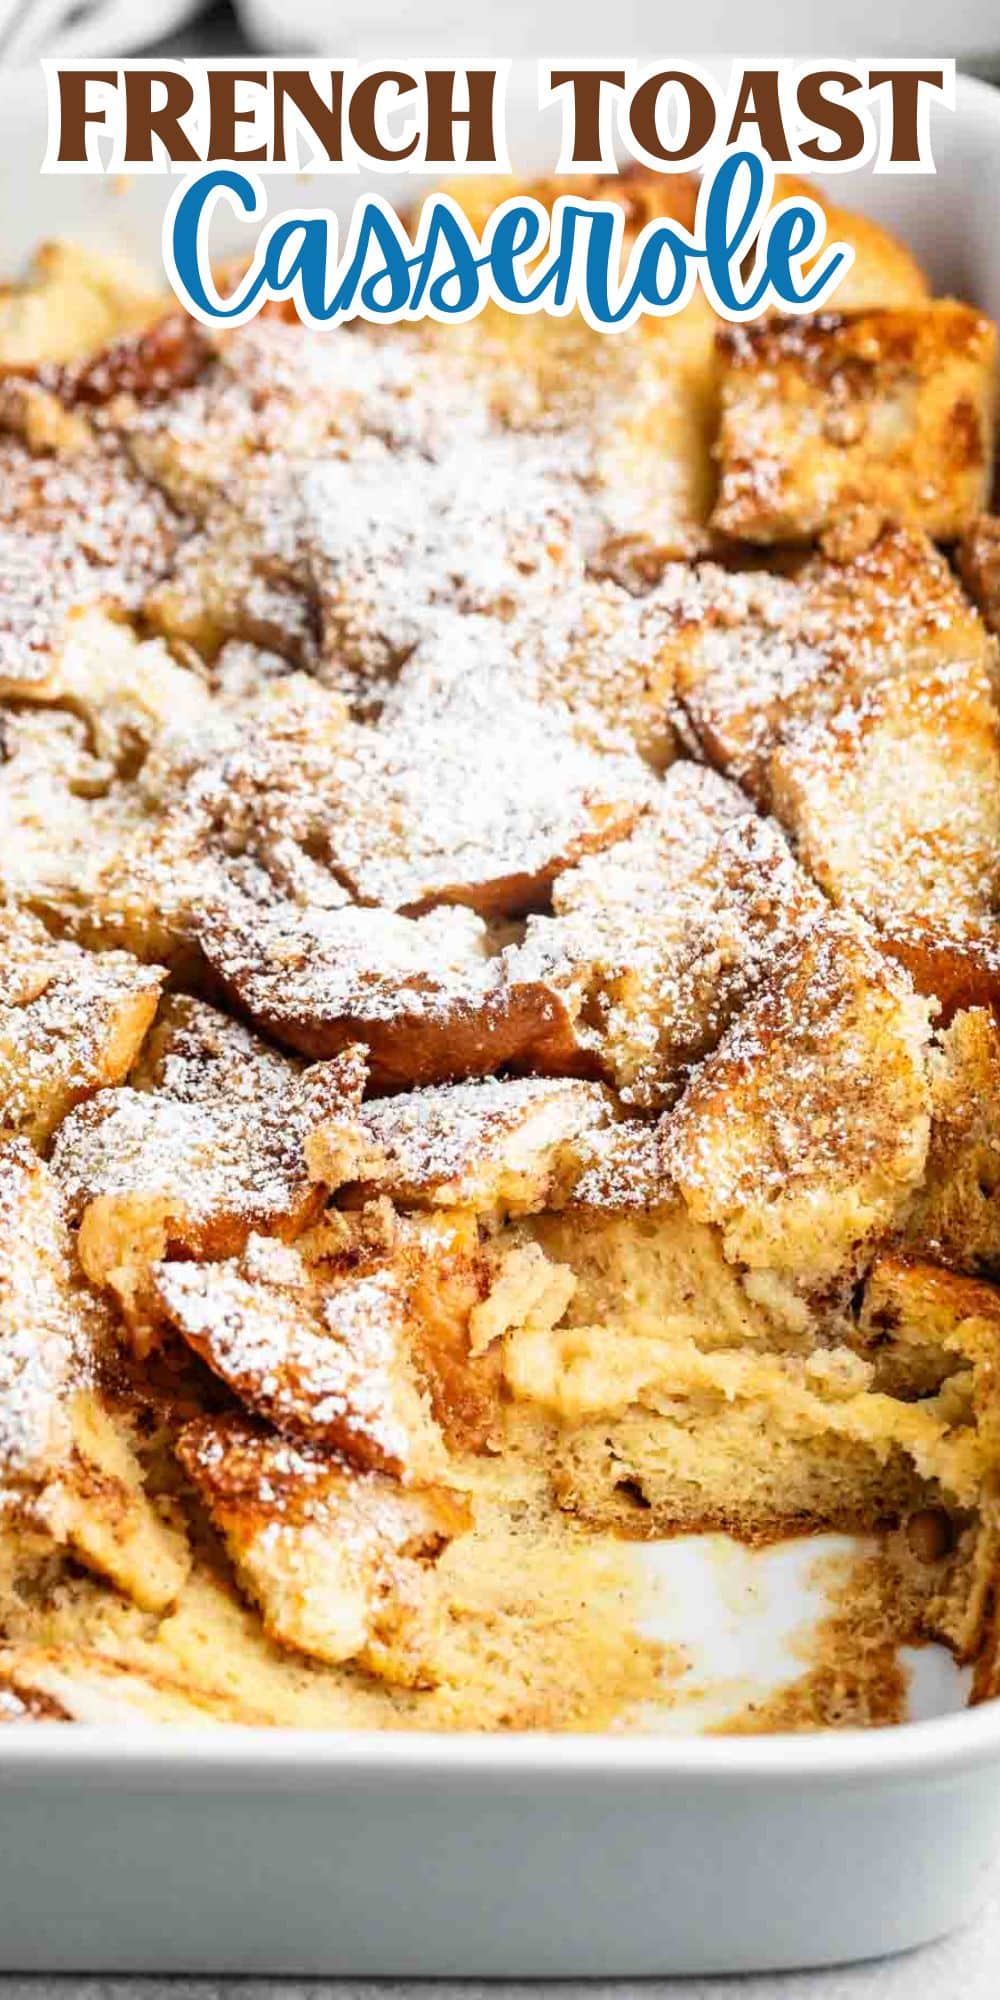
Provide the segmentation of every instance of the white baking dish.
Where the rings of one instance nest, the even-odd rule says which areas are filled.
[[[157,1731],[140,1721],[6,1727],[0,1733],[0,1963],[7,1970],[130,1970],[378,1975],[630,1975],[814,1964],[896,1950],[944,1932],[974,1910],[1000,1839],[1000,1703],[964,1712],[959,1675],[925,1654],[914,1681],[916,1721],[867,1735],[710,1739],[681,1734],[683,1711],[642,1737],[392,1737],[223,1729]],[[1000,316],[1000,264],[995,195],[1000,175],[1000,93],[962,82],[955,114],[934,119],[939,177],[843,182],[840,197],[867,206],[907,236],[942,288],[957,289]],[[140,178],[129,185],[38,176],[44,140],[41,78],[0,79],[0,268],[13,266],[44,235],[85,235],[154,255],[167,182]],[[807,1609],[806,1562],[791,1551],[729,1556],[728,1584],[719,1583],[718,1549],[685,1543],[658,1552],[707,1677],[737,1674],[762,1688],[782,1672],[782,1636]],[[315,198],[349,200],[357,184],[310,183]]]

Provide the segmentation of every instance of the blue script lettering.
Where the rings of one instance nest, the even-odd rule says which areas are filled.
[[[624,210],[615,202],[557,198],[550,217],[539,203],[521,196],[499,203],[479,236],[455,200],[439,194],[424,202],[414,236],[385,199],[372,194],[356,203],[342,249],[337,218],[323,209],[279,216],[262,228],[249,269],[229,299],[220,298],[212,276],[208,237],[216,208],[222,199],[247,220],[266,212],[265,191],[256,176],[225,167],[199,173],[183,185],[169,207],[164,226],[164,260],[172,286],[189,310],[205,323],[241,324],[270,300],[291,299],[304,323],[320,328],[358,317],[372,321],[469,319],[491,302],[513,313],[578,311],[598,331],[629,327],[641,315],[670,316],[683,308],[698,281],[717,312],[727,320],[749,319],[772,306],[789,313],[808,311],[826,300],[853,260],[853,250],[842,244],[823,246],[825,218],[818,204],[801,195],[773,203],[773,169],[760,155],[745,149],[727,154],[701,185],[693,230],[669,218],[655,218],[626,243]]]

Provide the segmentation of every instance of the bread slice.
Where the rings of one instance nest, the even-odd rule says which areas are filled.
[[[224,1539],[243,1587],[260,1607],[265,1632],[281,1645],[330,1665],[352,1660],[390,1682],[410,1687],[434,1684],[434,1564],[449,1542],[468,1527],[470,1517],[460,1495],[444,1485],[405,1486],[376,1473],[358,1474],[329,1457],[233,1416],[202,1421],[185,1429],[178,1442],[178,1454]]]
[[[932,1132],[924,1177],[908,1211],[904,1240],[911,1253],[967,1273],[995,1277],[1000,1269],[1000,1027],[991,1009],[974,1008],[957,1012],[931,1052]]]
[[[407,1274],[394,1259],[345,1268],[310,1265],[295,1248],[252,1235],[241,1258],[209,1263],[164,1261],[156,1266],[152,1278],[160,1308],[203,1360],[232,1388],[247,1407],[298,1439],[336,1453],[359,1468],[415,1478],[443,1466],[441,1444],[415,1372]]]
[[[130,1067],[156,1011],[163,974],[157,969],[141,966],[122,952],[94,955],[70,943],[52,940],[40,922],[23,913],[0,909],[0,1129],[26,1136],[38,1147],[44,1146],[71,1108],[103,1087],[119,1083]]]
[[[466,909],[439,907],[418,918],[348,903],[329,909],[282,902],[264,905],[230,900],[204,917],[198,939],[206,961],[237,1008],[283,1045],[315,1057],[331,1057],[355,1042],[366,1047],[373,1087],[383,1090],[487,1074],[515,1061],[557,1072],[578,1069],[579,1058],[558,1003],[539,979],[521,978],[500,964],[482,920]]]
[[[559,1191],[576,1183],[600,1138],[618,1114],[613,1095],[598,1084],[574,1080],[527,1077],[471,1081],[429,1087],[367,1102],[358,1113],[365,1146],[357,1177],[367,1192],[383,1194],[400,1207],[471,1207],[478,1216],[530,1213],[559,1205]],[[336,1187],[352,1176],[343,1172],[343,1138],[338,1125],[322,1122],[306,1141],[307,1160],[318,1179]]]
[[[1000,885],[1000,730],[990,676],[984,666],[958,661],[876,684],[823,720],[791,726],[770,759],[770,792],[775,812],[789,832],[800,860],[836,903],[862,911],[874,923],[889,949],[907,965],[919,986],[950,1006],[991,1000],[1000,989],[1000,927],[996,915]]]
[[[105,1092],[63,1121],[56,1136],[51,1161],[78,1230],[78,1253],[90,1279],[114,1292],[133,1328],[134,1342],[144,1348],[150,1338],[149,1266],[165,1256],[224,1257],[238,1254],[252,1232],[267,1229],[281,1239],[294,1237],[320,1214],[326,1191],[306,1170],[305,1138],[322,1117],[337,1123],[342,1154],[366,1077],[360,1051],[347,1051],[321,1070],[307,1071],[213,1008],[188,998],[169,999],[133,1083]]]
[[[579,315],[518,317],[490,308],[463,331],[469,371],[489,392],[492,409],[521,432],[545,429],[561,434],[598,504],[601,520],[597,566],[633,584],[649,585],[671,558],[693,556],[709,546],[708,524],[716,487],[711,452],[717,426],[720,368],[714,339],[719,324],[699,288],[684,311],[663,319],[645,318],[610,341],[584,324]],[[856,260],[837,298],[844,307],[916,305],[926,299],[927,283],[905,248],[872,222],[834,207],[810,183],[806,191],[827,208],[829,233],[853,244]],[[624,210],[626,245],[648,222],[668,218],[693,227],[698,183],[688,175],[656,175],[638,168],[621,178],[597,175],[526,182],[521,192],[550,211],[559,196],[614,202]],[[450,183],[452,196],[478,226],[494,204],[519,190],[491,179]],[[774,199],[802,190],[802,184],[778,179]],[[449,363],[463,344],[452,327],[448,332]],[[431,329],[431,353],[442,343],[439,329]]]
[[[727,1256],[751,1270],[767,1272],[804,1294],[853,1285],[878,1239],[898,1225],[924,1171],[930,1133],[930,1093],[927,1077],[930,1008],[855,926],[832,917],[818,924],[767,985],[754,995],[693,1078],[663,1127],[664,1164],[695,1216],[720,1227]]]
[[[763,807],[770,807],[769,760],[791,723],[830,713],[872,684],[962,661],[979,672],[996,672],[996,646],[942,557],[923,534],[895,529],[884,533],[871,547],[842,561],[813,556],[772,572],[724,572],[706,565],[687,586],[688,615],[676,672],[676,691],[685,717],[708,759],[745,786]]]
[[[530,918],[523,941],[502,954],[507,980],[546,988],[563,1014],[580,1063],[590,1062],[637,1109],[657,1108],[677,1096],[691,1067],[716,1046],[728,1022],[822,909],[822,900],[793,859],[776,825],[758,819],[741,793],[705,768],[681,761],[667,772],[653,810],[628,838],[560,876],[553,891],[553,917]]]
[[[975,519],[960,542],[956,554],[960,574],[971,599],[978,609],[987,628],[994,634],[1000,634],[1000,518],[992,514],[982,514]]]
[[[4,1527],[14,1533],[14,1564],[28,1575],[60,1549],[114,1584],[142,1609],[161,1612],[179,1595],[190,1561],[184,1538],[158,1512],[145,1491],[139,1466],[107,1383],[113,1377],[114,1333],[110,1317],[76,1270],[56,1180],[22,1139],[0,1144],[0,1466],[2,1470]]]
[[[723,534],[755,542],[807,542],[833,534],[865,545],[885,521],[919,527],[945,542],[961,535],[988,500],[995,411],[996,330],[986,318],[954,300],[936,300],[921,306],[760,322],[721,333],[721,420],[717,450],[721,478],[712,523]]]
[[[154,286],[152,275],[126,259],[57,239],[40,245],[23,280],[0,287],[0,366],[6,368],[72,360],[97,351],[113,339],[146,327],[164,308],[163,294]]]

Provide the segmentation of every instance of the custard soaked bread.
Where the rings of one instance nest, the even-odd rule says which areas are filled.
[[[655,1642],[634,1540],[720,1529],[752,1542],[831,1527],[873,1533],[895,1641],[937,1638],[974,1667],[977,1698],[1000,1689],[1000,1107],[997,628],[989,499],[995,332],[971,307],[935,299],[903,246],[837,208],[830,223],[857,251],[842,297],[821,317],[722,330],[705,301],[609,341],[574,320],[527,318],[317,335],[278,314],[212,337],[174,315],[152,322],[142,286],[49,252],[33,286],[0,304],[0,1716],[175,1719],[379,1728],[647,1728],[670,1700],[679,1662]],[[692,183],[642,175],[606,184],[633,233],[655,213],[691,217]],[[72,291],[97,352],[55,323]],[[492,190],[463,181],[456,197],[480,215]]]
[[[923,536],[890,529],[868,549],[841,562],[813,556],[780,576],[701,577],[706,622],[692,627],[676,675],[677,692],[704,754],[737,779],[781,819],[801,860],[834,903],[861,911],[922,988],[949,1008],[977,1001],[991,1003],[997,993],[996,858],[1000,803],[1000,750],[995,703],[997,643],[965,598],[942,557]]]

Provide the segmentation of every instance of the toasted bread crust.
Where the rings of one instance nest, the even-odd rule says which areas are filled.
[[[332,1665],[355,1659],[391,1683],[416,1686],[433,1684],[432,1636],[424,1598],[429,1596],[433,1564],[449,1541],[469,1524],[460,1497],[439,1486],[407,1491],[377,1475],[353,1476],[336,1463],[255,1430],[244,1419],[230,1417],[189,1426],[181,1435],[177,1451],[222,1532],[245,1586],[261,1606],[265,1628],[280,1644]]]
[[[1000,634],[1000,518],[992,514],[982,514],[971,524],[958,547],[957,556],[959,571],[969,595],[978,608],[986,626],[993,634]]]
[[[52,941],[41,924],[27,916],[0,909],[0,1128],[25,1135],[41,1148],[75,1104],[126,1076],[155,1014],[162,974],[156,969],[141,967],[122,953],[109,953],[98,960],[70,943]]]
[[[0,286],[0,368],[35,368],[40,363],[63,363],[100,350],[111,340],[143,326],[163,313],[164,300],[144,273],[120,260],[102,257],[63,241],[41,244],[26,278],[19,283]]]
[[[196,1001],[169,999],[132,1084],[108,1091],[61,1124],[51,1158],[73,1218],[79,1225],[78,1250],[88,1277],[114,1291],[140,1342],[145,1342],[151,1264],[163,1257],[225,1258],[240,1253],[252,1232],[266,1228],[280,1238],[294,1238],[320,1215],[326,1191],[307,1171],[304,1144],[314,1125],[325,1117],[337,1121],[343,1150],[366,1077],[360,1051],[347,1051],[321,1071],[303,1072],[301,1066],[271,1050],[227,1017]]]
[[[926,1174],[907,1217],[905,1242],[915,1254],[962,1271],[995,1276],[1000,1268],[1000,1028],[992,1011],[982,1008],[957,1011],[940,1038],[932,1060],[932,1123]]]
[[[702,576],[710,621],[677,668],[677,691],[705,753],[749,787],[786,827],[799,859],[834,901],[865,913],[888,951],[946,1009],[993,1002],[998,958],[995,864],[1000,763],[995,704],[996,642],[964,598],[942,558],[917,534],[893,531],[845,563],[815,557],[781,578]],[[908,765],[908,785],[898,784],[901,759]]]
[[[995,411],[996,332],[989,320],[952,301],[935,301],[921,307],[858,313],[829,312],[810,320],[766,321],[720,333],[722,418],[718,446],[720,485],[712,523],[726,535],[758,542],[809,541],[837,533],[842,539],[851,516],[862,546],[885,521],[920,527],[946,542],[961,535],[988,499]]]

